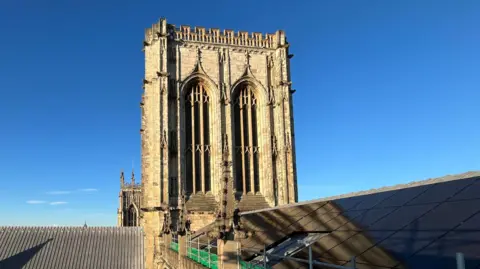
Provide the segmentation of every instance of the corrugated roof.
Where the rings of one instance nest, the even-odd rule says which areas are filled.
[[[246,260],[255,252],[260,252],[266,246],[272,245],[293,233],[304,232],[317,232],[328,233],[312,245],[315,259],[339,265],[347,265],[354,255],[357,259],[357,268],[455,268],[455,253],[462,252],[465,256],[467,268],[480,268],[480,258],[478,250],[480,245],[480,172],[471,172],[455,176],[450,176],[387,188],[377,191],[361,192],[330,199],[323,199],[276,208],[245,213],[241,215],[240,221],[245,229],[254,232],[250,238],[240,240],[242,248],[251,252],[244,251],[243,256]],[[302,267],[288,262],[284,262],[274,267],[276,269]],[[307,251],[302,251],[299,256],[307,258]]]
[[[0,268],[45,269],[80,269],[91,268],[100,269],[104,268],[113,269],[144,269],[144,236],[142,227],[0,227]]]

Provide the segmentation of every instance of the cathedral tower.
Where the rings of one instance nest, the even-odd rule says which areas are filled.
[[[170,212],[171,224],[175,226],[180,206],[185,202],[192,231],[196,230],[213,221],[218,210],[222,193],[222,164],[224,153],[233,164],[231,171],[239,210],[244,211],[297,202],[297,193],[292,98],[289,45],[283,31],[265,35],[260,33],[234,32],[230,30],[208,29],[200,27],[176,26],[167,23],[164,18],[145,31],[144,49],[145,57],[145,76],[143,81],[141,137],[142,163],[142,225],[146,234],[146,265],[151,264],[166,212]]]
[[[142,199],[141,196],[141,185],[135,182],[135,176],[133,170],[132,172],[131,179],[130,183],[125,182],[123,170],[120,175],[120,184],[119,203],[119,207],[117,213],[117,226],[140,226],[140,211]]]

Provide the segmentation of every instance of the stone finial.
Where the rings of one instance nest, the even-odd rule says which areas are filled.
[[[197,47],[196,54],[197,52],[197,61],[200,65],[201,63],[202,52],[200,48],[200,47]]]
[[[245,64],[246,66],[250,66],[250,58],[251,56],[249,51],[247,49],[245,52]]]
[[[135,180],[134,169],[132,168],[131,179],[131,183],[133,187],[135,184]]]
[[[219,61],[220,63],[224,63],[225,61],[225,49],[219,49],[218,51],[219,57]]]
[[[120,175],[120,186],[123,187],[125,182],[123,169],[122,168]]]

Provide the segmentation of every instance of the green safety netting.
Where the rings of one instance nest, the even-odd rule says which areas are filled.
[[[215,254],[209,253],[206,251],[199,250],[195,248],[188,248],[188,252],[187,254],[188,258],[189,258],[194,261],[201,264],[207,268],[214,269],[218,269],[218,256]],[[243,269],[265,269],[263,266],[253,265],[249,263],[244,261],[240,261],[240,268]],[[175,251],[178,252],[178,243],[172,242],[171,241],[170,248]]]
[[[175,251],[178,252],[178,247],[179,249],[178,245],[179,244],[175,242],[171,242],[170,244],[170,248]]]
[[[214,269],[218,269],[218,256],[215,254],[209,253],[205,251],[199,250],[195,248],[189,248],[188,251],[187,256],[191,259],[199,263],[208,268]]]

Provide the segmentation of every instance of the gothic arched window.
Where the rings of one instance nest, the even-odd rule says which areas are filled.
[[[186,150],[186,192],[189,194],[201,192],[205,193],[211,190],[210,169],[210,154],[211,150],[209,132],[210,125],[209,108],[210,99],[203,84],[198,83],[189,88],[185,96],[185,118]]]
[[[259,191],[259,167],[257,123],[257,113],[258,105],[252,87],[246,84],[244,84],[239,86],[240,88],[235,97],[234,102],[235,154],[235,178],[237,191],[244,193],[255,193]]]
[[[126,225],[124,226],[137,226],[137,212],[134,206],[132,205],[128,208],[127,213],[127,214],[125,222]]]

